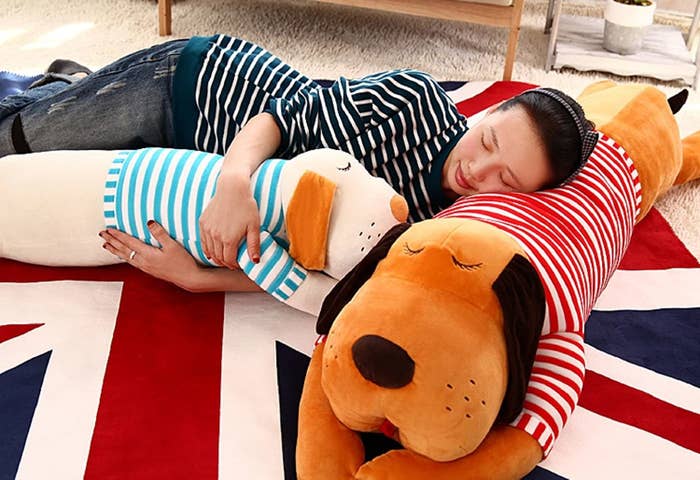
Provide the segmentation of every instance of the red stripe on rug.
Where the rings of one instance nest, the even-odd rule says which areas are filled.
[[[125,478],[135,479],[218,478],[220,390],[224,303],[224,294],[190,294],[172,285],[149,276],[127,265],[88,268],[82,267],[46,267],[0,259],[0,281],[23,283],[66,280],[123,282],[122,294],[85,475],[88,479]]]
[[[457,105],[459,112],[468,117],[484,110],[504,100],[506,100],[527,90],[538,87],[535,85],[522,82],[511,82],[497,81],[475,96],[460,102]]]
[[[88,281],[124,281],[142,276],[139,271],[126,264],[110,266],[94,267],[49,267],[24,263],[0,258],[0,282],[11,282],[20,283],[67,280]]]
[[[652,208],[644,219],[634,228],[630,245],[621,263],[619,268],[625,270],[641,270],[679,268],[695,268],[700,266],[698,261],[675,234],[667,221],[663,217],[656,208]]]
[[[190,294],[166,283],[134,271],[126,273],[129,279],[124,286],[85,475],[87,479],[124,478],[135,479],[216,478],[218,473],[219,417],[224,294]]]
[[[28,324],[14,325],[16,324],[8,325],[0,325],[0,343],[8,340],[22,335],[43,325],[43,323],[38,324]]]
[[[700,453],[700,436],[696,433],[700,431],[700,415],[663,401],[649,394],[618,382],[593,371],[587,370],[579,405],[593,412],[619,422],[636,427],[661,437],[696,452]]]

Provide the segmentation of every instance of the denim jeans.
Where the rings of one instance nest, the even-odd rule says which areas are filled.
[[[20,94],[7,97],[0,102],[0,157],[17,152],[12,137],[13,123],[17,131],[18,116],[26,147],[32,152],[63,149],[128,149],[149,146],[173,146],[174,134],[172,111],[172,82],[179,55],[188,40],[175,40],[133,53],[71,84],[59,81],[26,90]]]

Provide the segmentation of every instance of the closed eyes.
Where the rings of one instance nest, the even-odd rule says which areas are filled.
[[[495,131],[493,127],[487,127],[490,139],[490,143],[488,145],[486,142],[486,136],[487,134],[486,130],[482,130],[481,137],[481,143],[484,148],[489,151],[494,150],[499,150],[499,145],[498,138]]]
[[[417,250],[414,250],[409,247],[408,243],[404,243],[404,246],[403,251],[408,255],[414,255],[418,254],[424,250],[424,247]]]
[[[344,167],[337,167],[337,169],[342,171],[346,171],[350,170],[351,166],[351,162],[349,161],[348,161],[346,166]]]
[[[479,268],[484,264],[482,263],[470,264],[462,263],[453,255],[451,257],[454,264],[456,266],[462,270],[471,271],[477,270]],[[418,249],[412,249],[406,241],[403,246],[404,253],[410,256],[416,255],[422,252],[425,247]]]
[[[459,261],[456,257],[452,256],[452,260],[455,265],[462,270],[473,271],[479,268],[483,265],[482,263],[470,264],[466,264]]]
[[[481,143],[483,148],[487,150],[489,150],[489,149],[485,141],[485,134],[486,133],[482,132],[481,137]]]
[[[506,187],[512,189],[516,189],[508,183],[505,179],[502,173],[500,174],[499,175],[499,179],[502,184]]]

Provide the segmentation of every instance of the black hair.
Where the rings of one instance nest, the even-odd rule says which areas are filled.
[[[499,106],[496,111],[504,111],[519,106],[525,110],[532,122],[544,147],[553,176],[550,182],[543,187],[548,188],[556,187],[568,180],[582,165],[585,161],[583,150],[583,140],[586,132],[595,129],[594,123],[586,119],[583,109],[574,99],[560,91],[552,88],[540,88],[554,94],[570,106],[577,118],[573,117],[566,107],[550,95],[534,90],[529,90],[506,101]],[[582,127],[583,133],[579,128],[579,123]]]

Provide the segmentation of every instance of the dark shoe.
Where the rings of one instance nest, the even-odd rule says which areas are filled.
[[[28,89],[39,87],[47,84],[59,81],[70,85],[81,79],[76,77],[69,75],[58,73],[46,73],[41,77],[30,85]]]
[[[83,77],[76,77],[75,74],[82,73],[88,75],[94,73],[88,68],[71,60],[61,59],[57,59],[52,62],[47,69],[45,74],[39,79],[33,82],[28,88],[34,88],[58,81],[71,84],[81,79]]]
[[[46,71],[46,73],[54,73],[68,75],[73,75],[77,73],[84,73],[88,75],[94,72],[90,69],[76,62],[71,60],[61,59],[55,59],[49,66]]]

